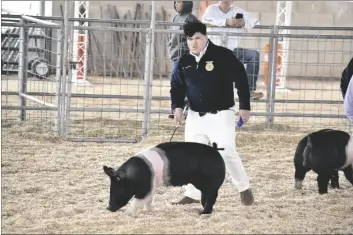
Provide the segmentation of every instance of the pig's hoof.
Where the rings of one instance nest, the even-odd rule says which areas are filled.
[[[200,214],[200,218],[202,219],[206,219],[211,217],[211,214]]]
[[[137,218],[138,217],[137,213],[131,212],[126,212],[126,215],[133,218]]]
[[[199,212],[199,215],[209,215],[213,212],[212,211],[208,211],[202,210],[204,211]]]
[[[111,212],[116,212],[118,210],[113,208],[109,206],[105,208]]]
[[[125,214],[126,212],[126,214],[131,216],[135,215],[135,211],[134,211],[130,209],[126,210]]]
[[[202,219],[207,219],[211,217],[211,214],[206,214],[208,213],[202,214],[200,212],[199,218]]]
[[[145,211],[147,214],[152,214],[153,213],[153,209],[151,208],[146,208]]]
[[[298,180],[295,180],[295,188],[298,189],[302,189],[302,181]]]

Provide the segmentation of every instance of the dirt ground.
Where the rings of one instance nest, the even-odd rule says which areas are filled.
[[[102,165],[116,167],[139,150],[157,143],[168,140],[169,136],[153,136],[138,144],[96,143],[77,143],[60,140],[40,131],[37,126],[14,124],[2,128],[2,233],[132,233],[136,234],[149,233],[180,233],[236,233],[241,234],[270,233],[274,234],[293,233],[327,234],[336,233],[353,233],[353,199],[353,188],[340,172],[341,189],[336,190],[330,189],[328,195],[317,194],[316,175],[309,171],[302,191],[295,190],[293,184],[293,175],[294,171],[292,160],[296,145],[303,134],[276,132],[243,132],[238,134],[236,141],[238,149],[250,179],[256,203],[248,208],[240,204],[239,195],[228,176],[220,191],[213,215],[199,217],[198,212],[202,206],[198,204],[183,206],[177,206],[170,204],[182,196],[183,188],[160,188],[155,198],[153,215],[144,213],[134,217],[124,214],[125,208],[120,212],[112,213],[105,209],[109,199],[109,178],[103,173]],[[175,140],[183,140],[178,135]]]

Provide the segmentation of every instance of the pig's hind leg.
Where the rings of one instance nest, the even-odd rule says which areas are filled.
[[[331,177],[331,187],[334,188],[339,188],[339,179],[338,170],[335,170]]]
[[[199,213],[202,214],[211,214],[213,210],[213,207],[217,199],[218,195],[218,190],[212,190],[214,191],[210,191],[202,192],[202,203],[204,207],[203,211]]]
[[[327,172],[323,173],[319,173],[317,177],[318,186],[319,194],[324,194],[328,193],[328,185],[332,174],[326,173]]]
[[[224,180],[225,174],[224,172],[224,176],[222,173],[218,178],[217,175],[213,175],[208,177],[205,177],[203,183],[199,187],[202,194],[201,197],[201,202],[204,209],[203,210],[200,214],[211,214],[213,210],[213,207],[216,202],[218,195],[218,191],[220,188]]]

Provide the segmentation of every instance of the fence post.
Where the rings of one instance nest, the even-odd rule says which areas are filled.
[[[28,59],[27,55],[28,47],[28,41],[27,43],[28,34],[25,27],[26,21],[26,20],[21,17],[20,21],[20,25],[19,48],[19,68],[18,72],[19,82],[19,101],[21,109],[20,110],[20,116],[19,114],[20,121],[25,121],[26,119],[26,98],[20,95],[22,93],[26,94],[27,90],[27,75]]]
[[[62,39],[64,40],[63,46],[62,61],[62,68],[61,85],[60,83],[61,89],[60,97],[61,101],[61,107],[60,105],[61,110],[60,123],[61,128],[60,132],[60,136],[64,136],[65,132],[65,123],[66,105],[66,100],[67,94],[66,96],[67,75],[67,65],[68,59],[67,55],[68,45],[68,37],[69,39],[68,32],[69,27],[68,24],[68,1],[65,1],[64,8],[64,20],[63,24],[64,32]]]
[[[156,10],[155,1],[152,1],[152,6],[151,21],[150,28],[147,33],[146,35],[146,39],[145,62],[145,69],[144,80],[145,84],[144,101],[144,112],[143,129],[142,138],[146,137],[148,133],[149,129],[150,119],[151,106],[152,94],[153,67],[154,50],[153,45],[154,45],[155,31],[155,26]]]
[[[66,112],[65,133],[65,137],[68,137],[69,133],[70,123],[70,116],[71,112],[70,111],[71,107],[71,103],[72,83],[72,72],[73,64],[71,60],[73,53],[73,37],[74,33],[73,31],[72,24],[70,24],[69,36],[69,40],[68,44],[69,48],[68,57],[69,65],[67,83],[67,95]]]
[[[268,128],[270,127],[271,119],[271,92],[272,88],[271,83],[272,72],[273,56],[273,42],[274,37],[272,35],[269,39],[269,44],[268,59],[268,76],[267,76],[269,80],[267,83],[266,102],[266,127]],[[272,26],[271,31],[271,35],[275,34],[274,33],[274,29]]]
[[[60,85],[61,85],[60,81],[62,72],[62,65],[61,67],[62,61],[62,39],[63,41],[62,32],[62,28],[64,27],[61,27],[61,28],[57,30],[57,47],[56,66],[56,105],[57,111],[56,124],[56,131],[58,135],[60,135],[61,125],[60,126],[61,114],[61,101],[60,96],[61,90]]]
[[[223,47],[227,47],[228,39],[228,34],[227,36],[226,32],[222,31],[221,40],[221,44]]]
[[[270,101],[271,109],[271,115],[270,124],[273,124],[275,119],[273,115],[275,112],[275,102],[276,86],[277,74],[277,70],[278,64],[277,66],[278,60],[277,61],[278,55],[278,45],[279,39],[276,35],[274,38],[273,45],[273,56],[272,54],[273,60],[272,68],[271,81],[271,103]],[[277,25],[275,25],[274,28],[274,34],[277,35],[279,31]]]
[[[270,125],[274,123],[274,115],[273,117],[275,104],[274,98],[275,100],[276,82],[277,61],[278,45],[278,38],[277,36],[273,36],[270,41],[269,58],[269,81],[267,89],[267,103],[266,110],[267,114],[266,123],[267,128],[269,128],[272,126]],[[278,34],[278,27],[276,24],[271,31],[272,34]]]

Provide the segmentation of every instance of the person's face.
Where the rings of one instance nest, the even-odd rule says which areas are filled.
[[[176,7],[177,12],[181,12],[181,11],[183,7],[183,1],[176,1],[175,5]]]
[[[190,51],[194,54],[198,55],[205,47],[208,39],[208,37],[198,32],[191,37],[188,37],[187,39],[187,43]]]
[[[220,1],[221,8],[222,7],[226,7],[227,8],[231,6],[233,1],[231,0],[224,0]]]

